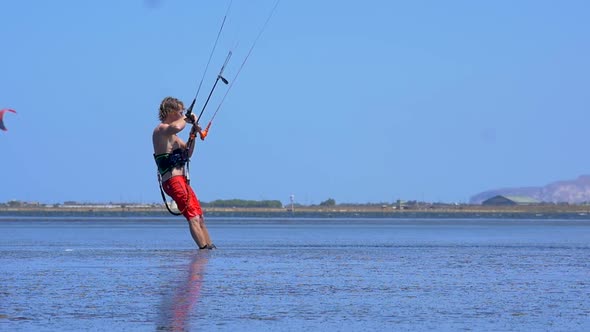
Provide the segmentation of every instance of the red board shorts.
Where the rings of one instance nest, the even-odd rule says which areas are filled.
[[[188,184],[184,176],[178,175],[180,176],[174,176],[163,183],[163,188],[166,194],[173,198],[176,203],[179,210],[187,220],[189,220],[197,216],[202,216],[203,214],[198,198],[192,189]]]

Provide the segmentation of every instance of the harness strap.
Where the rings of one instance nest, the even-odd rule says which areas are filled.
[[[158,174],[158,181],[161,194],[163,201],[164,202],[167,209],[172,215],[178,216],[182,215],[182,212],[177,213],[171,210],[171,209],[168,205],[162,185],[161,177],[159,173]]]
[[[162,186],[161,176],[158,172],[158,181],[161,194],[163,201],[165,204],[166,208],[172,215],[179,216],[183,214],[184,210],[186,210],[188,207],[189,196],[187,190],[186,196],[185,209],[183,209],[183,211],[178,212],[178,213],[171,210],[166,199],[165,193]]]
[[[184,175],[187,181],[187,185],[191,184],[190,183],[189,172],[189,164],[190,160],[187,155],[187,150],[180,149],[176,149],[170,153],[166,153],[158,155],[154,154],[154,158],[157,166],[158,171],[157,173],[160,190],[162,198],[165,204],[166,208],[172,215],[179,216],[185,211],[183,210],[178,213],[172,211],[167,202],[165,193],[163,189],[162,182],[162,176],[176,167],[184,167]],[[185,210],[188,208],[188,204],[189,196],[187,191],[185,206]]]

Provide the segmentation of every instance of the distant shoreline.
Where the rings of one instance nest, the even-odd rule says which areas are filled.
[[[510,213],[514,214],[541,213],[565,213],[590,214],[590,205],[543,205],[513,206],[449,205],[437,206],[429,205],[400,209],[395,209],[391,206],[339,206],[325,207],[321,206],[301,207],[295,207],[293,212],[290,208],[229,208],[207,207],[203,208],[205,213],[273,213],[282,214],[291,212],[296,213],[315,213],[320,214],[373,213],[394,214],[417,213],[460,213],[495,214]],[[120,213],[134,213],[141,212],[150,213],[167,212],[165,206],[145,206],[122,205],[120,206],[83,206],[69,207],[65,206],[53,207],[40,206],[30,207],[0,207],[0,212],[5,213],[15,212],[20,213],[32,212],[55,213],[69,212],[74,213],[90,213],[94,212],[101,213],[115,212]]]

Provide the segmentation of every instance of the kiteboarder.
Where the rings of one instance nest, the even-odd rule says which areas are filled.
[[[203,212],[197,197],[189,184],[187,164],[194,151],[195,138],[200,129],[196,122],[194,113],[187,117],[183,114],[184,108],[182,101],[172,97],[165,97],[159,106],[159,117],[161,123],[157,125],[153,132],[154,157],[158,168],[158,176],[162,190],[174,199],[180,212],[187,220],[192,238],[200,249],[215,249],[204,221]],[[192,124],[188,143],[184,141],[176,135],[186,128],[187,122]]]

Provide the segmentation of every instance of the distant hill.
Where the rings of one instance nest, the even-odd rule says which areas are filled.
[[[524,187],[506,188],[486,191],[475,195],[470,198],[470,204],[478,204],[487,199],[497,195],[506,195],[525,196],[530,197],[542,202],[562,203],[566,202],[572,204],[577,204],[586,202],[590,202],[590,175],[583,175],[574,180],[559,181],[551,183],[542,187]]]

